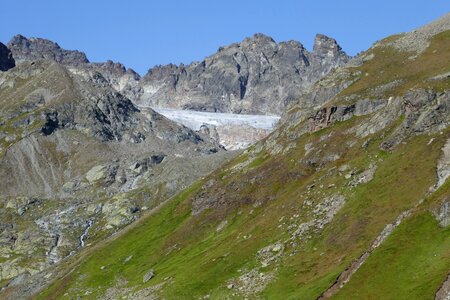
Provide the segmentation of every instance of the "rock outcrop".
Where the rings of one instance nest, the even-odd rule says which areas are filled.
[[[89,62],[85,54],[76,50],[67,50],[63,49],[56,43],[46,39],[38,38],[27,38],[21,35],[15,35],[7,45],[11,51],[15,60],[17,63],[25,61],[46,60],[52,60],[64,64],[74,64],[87,63]]]
[[[12,54],[11,52],[4,44],[0,43],[0,71],[6,71],[14,67],[15,66],[15,62],[12,56]]]

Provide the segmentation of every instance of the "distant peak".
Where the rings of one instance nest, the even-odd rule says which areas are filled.
[[[254,35],[243,40],[242,44],[250,43],[265,44],[272,43],[276,43],[274,39],[273,38],[262,33],[256,33]]]
[[[323,34],[316,34],[313,49],[313,53],[323,56],[336,56],[340,54],[344,54],[341,47],[334,38],[329,37]]]
[[[65,64],[71,64],[88,63],[89,61],[84,53],[76,50],[67,50],[63,49],[56,43],[50,40],[36,37],[28,38],[20,34],[17,34],[11,39],[7,45],[13,54],[15,60],[19,62],[24,61],[47,60],[51,60]]]
[[[271,42],[275,42],[273,38],[269,36],[262,33],[255,33],[252,38],[252,39],[259,40],[263,40]]]
[[[20,34],[17,34],[12,38],[8,44],[8,47],[13,47],[18,45],[34,43],[36,44],[37,43],[51,45],[57,49],[61,49],[61,48],[57,43],[47,39],[42,38],[32,37],[28,38]]]
[[[298,41],[292,40],[288,40],[290,41],[284,41],[279,43],[280,46],[282,47],[286,47],[295,48],[304,49],[304,47],[302,43]]]
[[[26,40],[28,39],[24,36],[20,34],[17,34],[14,36],[13,37],[9,43],[20,41],[25,40]]]

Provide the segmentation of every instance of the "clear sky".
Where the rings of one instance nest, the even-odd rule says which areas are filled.
[[[63,48],[80,50],[86,53],[89,59],[94,62],[110,60],[119,61],[143,74],[151,67],[158,64],[177,63],[189,63],[214,53],[221,46],[240,41],[244,38],[258,32],[272,36],[276,41],[297,40],[303,43],[307,49],[311,49],[315,33],[322,33],[336,38],[345,51],[352,55],[368,48],[375,41],[391,34],[408,31],[427,23],[450,11],[450,0],[378,0],[374,1],[354,0],[317,0],[313,1],[299,0],[172,0],[168,1],[136,0],[38,0],[2,0],[0,4],[1,13],[0,22],[0,41],[6,43],[17,33],[30,37],[43,37],[58,42]]]

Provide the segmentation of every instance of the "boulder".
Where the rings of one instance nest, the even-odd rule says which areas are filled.
[[[154,271],[153,270],[152,268],[151,270],[146,273],[143,278],[143,283],[145,283],[152,279],[155,275]]]
[[[118,166],[116,165],[97,165],[92,168],[87,172],[85,177],[88,182],[92,184],[99,183],[103,185],[107,186],[111,184],[115,181],[115,177],[117,172]]]

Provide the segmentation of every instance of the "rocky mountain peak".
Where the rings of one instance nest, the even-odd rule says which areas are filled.
[[[143,78],[143,79],[147,81],[156,80],[160,80],[164,78],[172,75],[178,72],[179,69],[183,67],[184,66],[180,66],[180,67],[175,64],[169,63],[171,64],[165,65],[161,65],[153,66],[155,67],[149,69],[147,73]]]
[[[7,45],[11,51],[16,62],[42,60],[52,60],[59,63],[71,65],[83,63],[89,63],[89,61],[84,53],[76,50],[67,50],[63,49],[56,43],[46,39],[40,38],[27,38],[19,34],[14,36]]]
[[[12,56],[12,54],[11,52],[4,44],[0,43],[0,71],[6,71],[9,69],[14,67],[15,66],[15,62]]]
[[[9,45],[17,45],[25,43],[27,43],[30,41],[27,38],[20,34],[17,34],[12,38],[8,44]]]
[[[277,43],[271,37],[258,33],[238,43],[234,43],[224,47],[220,47],[218,51],[202,61],[185,66],[168,65],[154,67],[144,76],[144,80],[140,82],[141,89],[132,98],[141,105],[148,106],[222,112],[269,114],[280,114],[291,102],[296,100],[304,91],[323,76],[334,68],[347,62],[348,57],[337,44],[335,40],[324,36],[319,36],[316,40],[316,52],[310,53],[298,41],[290,41]]]
[[[130,68],[127,69],[122,63],[118,62],[114,62],[111,60],[107,60],[106,62],[102,63],[95,63],[91,64],[95,67],[98,67],[98,70],[105,75],[105,71],[108,74],[112,74],[118,77],[129,75],[134,80],[138,80],[140,79],[140,75],[132,69]]]
[[[313,53],[314,53],[320,56],[327,57],[325,56],[333,57],[341,55],[343,53],[342,49],[335,39],[334,39],[322,34],[316,34],[313,49]]]
[[[238,46],[245,52],[250,52],[263,53],[270,56],[276,52],[278,45],[273,38],[270,37],[261,33],[257,33],[250,37],[243,40]]]
[[[271,37],[262,33],[257,33],[253,35],[253,36],[245,38],[241,43],[242,46],[249,44],[258,45],[258,46],[268,44],[276,44],[275,40]]]

